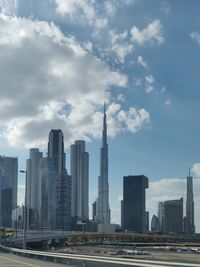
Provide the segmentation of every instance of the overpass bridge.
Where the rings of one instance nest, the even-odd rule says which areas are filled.
[[[200,246],[200,237],[192,237],[165,235],[147,235],[132,233],[106,233],[76,232],[54,231],[39,231],[27,230],[27,247],[32,248],[43,248],[43,249],[59,245],[61,246],[67,244],[96,244],[128,245],[135,245],[139,244],[140,246],[151,245],[157,245],[172,244],[184,246],[185,245],[196,246]],[[9,239],[8,242],[11,246],[22,247],[23,235],[23,231],[19,231],[17,235]]]

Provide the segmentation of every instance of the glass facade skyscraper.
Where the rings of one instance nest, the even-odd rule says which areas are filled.
[[[148,187],[148,179],[146,176],[142,175],[137,175],[139,176],[124,176],[123,179],[123,213],[122,211],[123,217],[123,226],[124,230],[133,231],[140,233],[145,233],[147,229],[146,224],[147,226],[146,213],[146,198],[145,191]]]
[[[39,197],[39,223],[40,223],[42,227],[46,227],[55,228],[56,212],[56,179],[55,179],[57,174],[56,173],[53,159],[48,158],[46,157],[47,158],[42,158],[40,161],[40,176]]]
[[[195,233],[194,216],[194,207],[193,190],[193,177],[192,177],[189,172],[189,176],[187,178],[187,193],[186,210],[186,233],[188,236],[196,234]]]
[[[49,134],[48,151],[48,158],[50,158],[54,160],[55,164],[55,169],[57,174],[61,174],[64,169],[65,171],[65,162],[64,143],[64,138],[62,130],[58,129],[52,129]]]
[[[85,150],[85,141],[81,140],[76,140],[75,144],[71,145],[71,165],[72,187],[72,217],[79,219],[89,219],[89,155]]]
[[[39,199],[39,183],[40,185],[39,176],[39,169],[40,159],[41,159],[43,155],[42,152],[40,152],[38,148],[31,148],[30,151],[29,160],[28,158],[26,163],[27,177],[27,206],[33,210],[33,214],[34,214],[33,218],[33,222],[30,223],[38,224]]]

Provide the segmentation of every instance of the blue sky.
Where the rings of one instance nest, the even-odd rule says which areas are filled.
[[[149,177],[150,185],[147,196],[147,206],[151,215],[156,212],[157,201],[185,197],[186,186],[185,181],[190,166],[193,170],[195,203],[195,218],[198,232],[200,229],[200,212],[198,208],[200,201],[200,144],[199,140],[200,126],[198,119],[200,114],[199,101],[200,97],[199,82],[200,28],[199,10],[200,4],[198,0],[189,1],[185,0],[154,0],[150,1],[140,0],[33,0],[0,0],[0,82],[1,86],[0,125],[0,136],[1,154],[19,157],[19,166],[24,169],[29,147],[39,147],[46,153],[48,133],[51,128],[61,128],[64,132],[69,171],[69,145],[79,138],[87,140],[87,149],[90,154],[90,203],[97,197],[97,178],[99,174],[99,150],[101,143],[102,115],[104,98],[107,105],[107,110],[109,141],[109,164],[110,202],[113,222],[119,222],[120,214],[120,200],[122,193],[122,176],[132,174],[143,174]],[[23,177],[20,177],[19,199],[22,200],[23,184]]]

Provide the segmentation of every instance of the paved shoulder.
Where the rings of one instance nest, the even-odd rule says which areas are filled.
[[[48,262],[43,261],[35,259],[32,259],[15,255],[12,254],[0,253],[0,267],[60,267],[64,266],[67,267],[67,265],[59,264]]]

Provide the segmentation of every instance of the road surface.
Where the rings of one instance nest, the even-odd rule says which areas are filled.
[[[48,262],[42,261],[35,259],[31,259],[24,257],[19,256],[11,254],[4,253],[0,253],[0,267],[63,267],[63,266],[67,267],[69,265],[63,264],[59,264]]]

